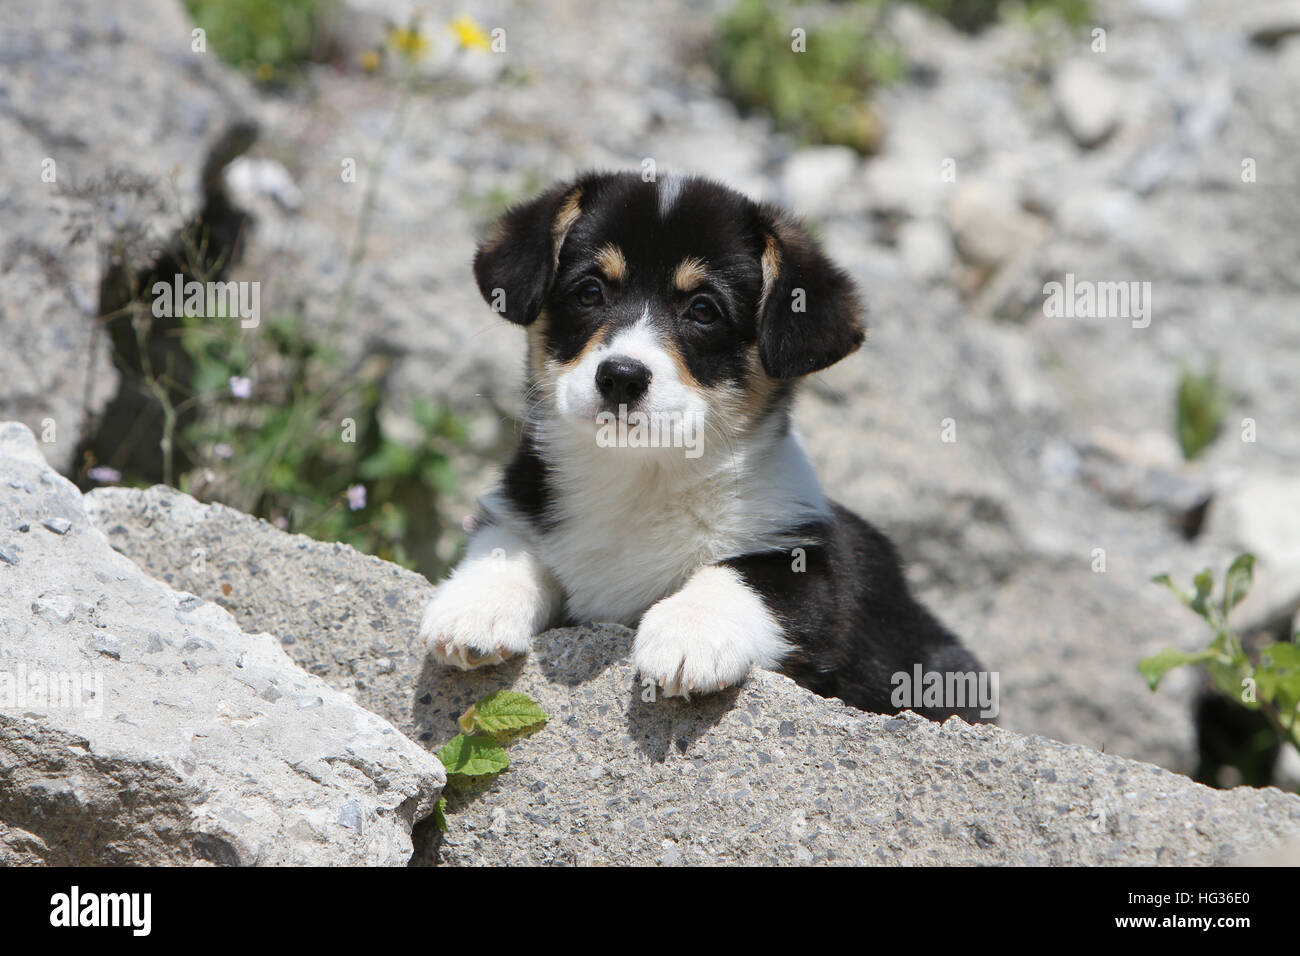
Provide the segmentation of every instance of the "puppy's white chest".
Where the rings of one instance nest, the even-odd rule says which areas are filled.
[[[743,544],[726,531],[725,516],[718,511],[723,504],[706,493],[675,498],[646,489],[634,497],[603,496],[567,513],[558,528],[542,536],[539,556],[562,583],[567,597],[568,613],[577,620],[613,621],[633,625],[650,605],[680,587],[696,568],[745,550]]]
[[[576,620],[617,622],[633,626],[651,605],[679,589],[698,568],[741,555],[793,546],[792,529],[825,516],[829,509],[804,450],[793,432],[786,432],[772,441],[731,447],[721,463],[706,471],[672,471],[643,459],[612,459],[602,455],[556,455],[550,475],[555,500],[546,522],[511,521],[532,552],[564,588],[568,616]],[[510,513],[502,495],[488,498],[489,512]]]

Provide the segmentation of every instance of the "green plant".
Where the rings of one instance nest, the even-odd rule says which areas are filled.
[[[449,455],[464,442],[464,426],[448,412],[421,401],[413,406],[414,440],[396,441],[383,426],[384,380],[389,364],[384,356],[370,356],[353,369],[345,369],[337,351],[319,345],[306,336],[302,320],[294,316],[271,318],[256,335],[246,336],[235,321],[215,316],[186,316],[180,340],[192,362],[194,398],[204,411],[180,436],[195,467],[179,477],[179,487],[197,497],[217,500],[321,540],[343,541],[363,551],[433,574],[441,572],[431,545],[440,532],[435,503],[455,488]]]
[[[722,79],[732,96],[743,106],[767,111],[778,125],[809,141],[847,145],[865,153],[875,150],[880,134],[878,120],[869,103],[869,92],[877,85],[898,79],[904,70],[897,47],[876,29],[876,4],[845,6],[832,19],[814,23],[781,0],[741,0],[719,25],[717,52]],[[804,30],[804,36],[791,36],[795,30]]]
[[[1177,389],[1176,406],[1176,420],[1177,438],[1186,459],[1191,460],[1197,458],[1214,440],[1220,432],[1227,399],[1226,391],[1221,385],[1217,370],[1213,368],[1204,374],[1194,374],[1185,369],[1181,373]]]
[[[741,106],[767,112],[778,126],[809,142],[847,145],[865,154],[876,150],[883,131],[870,99],[875,89],[901,79],[907,70],[902,51],[886,28],[885,11],[898,0],[867,0],[830,4],[810,4],[794,0],[740,0],[718,23],[716,49],[719,74],[727,91]],[[993,22],[1006,11],[1017,8],[1032,16],[1055,16],[1073,27],[1090,21],[1090,0],[1028,0],[1020,4],[990,0],[906,0],[945,18],[961,29],[975,31]]]
[[[1228,623],[1230,613],[1248,594],[1253,581],[1254,557],[1243,553],[1232,562],[1225,577],[1222,597],[1213,599],[1214,575],[1210,569],[1204,570],[1193,579],[1194,593],[1189,594],[1174,584],[1167,574],[1153,578],[1155,582],[1165,585],[1186,606],[1206,621],[1215,635],[1207,648],[1196,652],[1167,649],[1141,661],[1138,668],[1154,692],[1164,675],[1176,667],[1195,664],[1203,665],[1219,691],[1251,710],[1263,713],[1279,739],[1300,748],[1300,633],[1292,640],[1268,644],[1249,655]]]
[[[317,33],[326,10],[326,0],[185,0],[186,7],[197,26],[203,28],[214,51],[230,64],[248,71],[264,82],[284,78],[297,72],[312,58],[317,42]]]
[[[516,737],[536,731],[548,721],[548,715],[528,696],[518,692],[502,690],[491,693],[469,708],[457,721],[461,732],[440,749],[438,756],[447,771],[447,787],[463,786],[467,780],[494,776],[508,768],[509,760],[504,745]],[[435,819],[439,830],[446,831],[446,798],[442,797],[435,808]]]

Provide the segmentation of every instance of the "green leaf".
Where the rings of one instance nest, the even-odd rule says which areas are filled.
[[[1181,666],[1206,661],[1215,656],[1211,649],[1195,653],[1189,653],[1173,649],[1166,649],[1142,660],[1137,667],[1146,680],[1151,690],[1156,690],[1162,678],[1168,671]]]
[[[430,488],[442,495],[449,496],[455,492],[457,481],[455,470],[447,459],[436,457],[427,462],[421,469],[420,477],[425,486]]]
[[[548,715],[528,696],[518,692],[502,690],[488,695],[467,711],[460,719],[461,730],[466,730],[466,721],[479,729],[491,734],[511,733],[539,726],[548,720]]]
[[[1192,610],[1208,620],[1209,616],[1209,609],[1207,602],[1212,591],[1214,582],[1213,572],[1207,567],[1194,578],[1194,584],[1196,591],[1189,604]]]
[[[1220,432],[1227,399],[1227,392],[1220,383],[1216,369],[1200,375],[1184,370],[1181,374],[1176,396],[1177,436],[1185,457],[1189,460],[1196,458],[1211,444]]]
[[[446,817],[446,801],[445,797],[441,797],[434,806],[433,813],[435,824],[440,832],[446,833],[448,829]]]
[[[1229,568],[1225,579],[1223,605],[1223,613],[1225,620],[1231,610],[1237,606],[1248,594],[1253,582],[1253,576],[1254,556],[1250,554],[1242,554],[1235,559]]]
[[[1240,700],[1243,676],[1249,676],[1249,670],[1243,670],[1243,666],[1246,662],[1244,657],[1227,662],[1220,656],[1216,655],[1207,661],[1206,670],[1212,680],[1221,693],[1234,700]],[[1243,705],[1252,710],[1257,706],[1242,701]]]
[[[1286,671],[1295,671],[1300,674],[1300,644],[1287,641],[1269,644],[1261,649],[1261,656],[1266,659],[1271,667]]]
[[[1260,696],[1273,702],[1278,710],[1290,714],[1300,700],[1300,645],[1290,642],[1279,642],[1264,647],[1261,651],[1262,665],[1256,669],[1258,689]]]
[[[496,740],[485,734],[464,735],[460,733],[441,749],[437,755],[449,775],[480,776],[501,772],[509,766],[507,753]]]
[[[368,480],[374,480],[394,476],[403,476],[412,473],[416,460],[415,454],[410,450],[395,443],[386,441],[377,452],[361,463],[358,472],[361,477]]]

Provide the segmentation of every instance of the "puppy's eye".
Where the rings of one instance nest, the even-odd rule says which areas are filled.
[[[603,291],[599,283],[593,280],[589,280],[580,284],[575,291],[574,298],[579,305],[586,307],[592,307],[602,304],[604,300]]]
[[[699,325],[710,325],[720,318],[717,308],[708,299],[698,298],[691,303],[688,311],[689,317]]]

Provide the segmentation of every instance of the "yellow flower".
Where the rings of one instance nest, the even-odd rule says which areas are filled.
[[[391,28],[389,32],[389,42],[399,53],[411,61],[418,61],[426,55],[429,49],[428,40],[421,34],[415,25],[405,28]]]
[[[487,52],[491,50],[491,41],[489,36],[469,14],[461,14],[449,23],[449,27],[456,36],[461,47],[468,49],[476,49]]]
[[[368,73],[372,73],[380,68],[382,61],[381,51],[372,49],[363,52],[360,57],[361,67]]]

